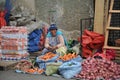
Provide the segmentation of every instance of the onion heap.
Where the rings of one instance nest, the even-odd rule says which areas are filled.
[[[116,63],[108,60],[102,59],[88,58],[90,59],[86,59],[82,64],[82,68],[81,72],[77,75],[76,74],[76,78],[84,79],[87,80],[85,79],[90,80],[94,80],[102,78],[103,79],[107,80],[111,80],[112,79],[113,80],[120,79],[120,65],[119,65]]]

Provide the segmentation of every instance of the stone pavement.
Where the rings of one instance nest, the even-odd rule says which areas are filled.
[[[0,71],[0,80],[67,80],[65,79],[60,76],[56,77],[55,75],[55,77],[53,76],[51,76],[40,75],[36,74],[38,75],[32,74],[27,74],[17,73],[13,70],[10,70],[6,71]],[[66,79],[69,80],[77,80],[75,79]]]

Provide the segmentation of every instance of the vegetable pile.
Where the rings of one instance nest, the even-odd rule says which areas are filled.
[[[19,70],[24,71],[27,69],[31,68],[33,66],[32,63],[26,60],[22,60],[24,61],[20,61],[15,67],[15,69]]]
[[[40,60],[42,60],[46,61],[56,56],[57,55],[51,52],[48,52],[44,55],[39,57]]]
[[[83,62],[82,65],[82,71],[77,75],[75,76],[78,78],[91,80],[95,80],[99,78],[104,78],[106,80],[110,79],[115,80],[120,78],[120,65],[118,65],[118,64],[111,61],[106,60],[102,59],[97,59],[91,58],[93,59],[88,59]]]
[[[37,68],[39,67],[34,67],[32,63],[26,60],[22,61],[20,61],[15,67],[15,69],[19,71],[24,73],[35,74],[41,74],[45,71],[42,69]]]
[[[35,68],[26,69],[25,71],[26,73],[35,74],[41,74],[45,71],[43,69],[39,69],[37,67]]]
[[[66,54],[63,56],[61,56],[58,58],[64,61],[70,60],[77,57],[78,55],[75,53],[71,53],[73,54],[70,53]]]

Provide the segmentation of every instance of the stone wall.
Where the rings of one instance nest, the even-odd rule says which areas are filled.
[[[14,8],[15,6],[15,8],[19,6],[23,7],[27,9],[33,13],[35,13],[35,0],[11,0],[13,7]]]
[[[42,20],[50,24],[51,23],[53,22],[57,24],[59,28],[70,31],[73,30],[80,30],[80,19],[85,18],[93,17],[93,0],[35,0],[36,11],[36,15],[38,19],[38,20]]]
[[[68,35],[69,30],[71,34],[76,31],[77,31],[78,36],[80,34],[78,34],[80,30],[80,19],[86,18],[93,17],[94,14],[93,3],[94,0],[11,0],[13,5],[13,8],[11,13],[12,13],[14,18],[14,16],[23,15],[22,13],[27,14],[28,17],[27,19],[25,18],[26,21],[28,18],[28,21],[29,21],[33,19],[35,18],[32,18],[29,17],[31,16],[32,17],[31,14],[31,12],[35,14],[33,14],[32,15],[36,15],[35,16],[37,20],[36,24],[38,24],[39,21],[42,21],[49,24],[54,23],[56,23],[58,27],[59,28],[66,31]],[[1,0],[0,3],[4,3],[5,1],[6,0]],[[25,16],[22,16],[20,20],[22,20],[24,23],[25,21],[21,19]],[[31,19],[30,20],[29,19],[29,18]],[[15,8],[17,9],[14,9]],[[74,32],[71,32],[72,31]],[[74,37],[74,34],[73,35]]]
[[[5,0],[0,0],[0,10],[4,10]]]

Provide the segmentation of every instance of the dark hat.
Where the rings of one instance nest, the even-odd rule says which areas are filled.
[[[49,30],[57,30],[56,24],[51,24]]]

